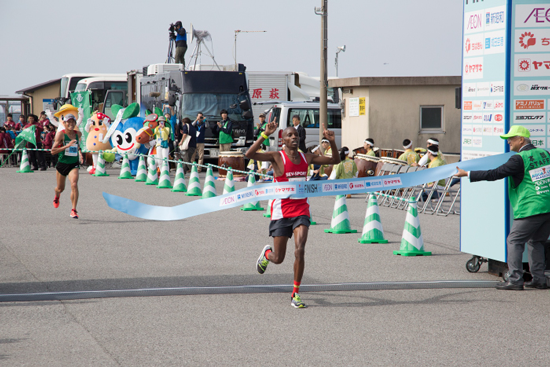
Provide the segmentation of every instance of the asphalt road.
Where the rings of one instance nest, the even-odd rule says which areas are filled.
[[[374,366],[547,365],[550,359],[548,307],[550,292],[537,290],[517,292],[468,288],[448,289],[302,292],[302,298],[310,307],[298,310],[291,307],[289,293],[227,294],[86,299],[65,301],[0,302],[0,365],[11,366],[241,366],[248,365]],[[79,220],[70,219],[69,191],[62,194],[60,209],[53,209],[54,170],[19,175],[14,168],[1,168],[2,198],[0,202],[0,294],[66,291],[115,290],[143,288],[197,287],[292,284],[293,247],[291,241],[284,264],[270,264],[264,276],[257,273],[254,264],[263,246],[271,242],[267,234],[269,221],[259,212],[243,212],[237,208],[174,222],[151,222],[131,217],[108,208],[102,197],[103,191],[151,204],[171,206],[197,199],[127,180],[118,180],[116,169],[109,178],[90,177],[81,170]],[[348,200],[351,221],[358,234],[336,235],[322,232],[330,223],[334,202],[332,197],[311,199],[316,226],[311,226],[306,252],[306,270],[302,284],[362,282],[450,280],[500,280],[487,273],[487,264],[476,274],[468,273],[464,266],[470,255],[459,252],[459,216],[439,217],[420,215],[426,250],[434,253],[429,257],[398,257],[391,253],[399,247],[406,212],[381,207],[381,216],[388,244],[358,244],[366,208],[364,194]],[[217,181],[218,194],[222,191],[224,181]]]

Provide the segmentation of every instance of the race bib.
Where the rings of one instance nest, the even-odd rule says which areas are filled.
[[[78,147],[76,145],[72,145],[74,146],[71,146],[67,149],[65,151],[65,156],[69,156],[73,157],[78,155]]]

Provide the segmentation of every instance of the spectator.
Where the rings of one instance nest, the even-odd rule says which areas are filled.
[[[36,115],[29,115],[28,120],[28,124],[24,128],[26,129],[35,126],[35,132],[36,146],[31,143],[27,142],[27,148],[32,149],[42,149],[41,134],[43,129],[38,123],[38,119]],[[28,154],[29,156],[29,160],[33,167],[32,168],[33,171],[38,170],[40,164],[40,171],[44,171],[47,169],[45,163],[44,156],[44,152],[42,151],[29,150]]]
[[[26,116],[24,115],[20,115],[19,118],[19,122],[15,125],[15,129],[16,135],[22,130],[25,125],[26,127],[26,121],[25,123]]]
[[[16,124],[13,120],[13,118],[12,114],[8,114],[7,116],[7,120],[4,124],[4,128],[8,129],[8,127],[10,127],[15,128]]]
[[[46,115],[45,111],[42,111],[40,114],[39,119],[39,123],[44,130],[46,129],[46,127],[50,122]]]
[[[3,162],[6,158],[3,156],[8,156],[13,151],[7,149],[13,148],[13,145],[12,140],[10,134],[9,135],[4,127],[0,127],[0,163],[4,163]]]
[[[51,124],[46,125],[46,135],[43,141],[43,145],[44,149],[52,149],[54,140],[55,138],[56,130],[55,126]],[[47,167],[55,167],[57,163],[57,155],[52,155],[50,151],[46,151],[44,155]]]
[[[267,125],[267,122],[265,121],[266,117],[264,113],[261,113],[258,118],[259,118],[259,122],[257,128],[257,132],[256,137],[257,137],[263,132],[264,132]],[[262,141],[262,147],[265,149],[269,147],[269,139]]]
[[[313,164],[313,168],[312,173],[310,180],[327,180],[329,176],[325,173],[324,168],[325,170],[325,166]],[[323,138],[321,145],[321,146],[318,146],[311,151],[311,153],[321,156],[323,155],[321,148],[322,145],[324,150],[325,148],[327,152],[331,152],[331,149],[328,140],[324,139]],[[328,149],[327,147],[328,144]]]
[[[4,127],[6,128],[6,132],[9,136],[11,140],[11,147],[14,148],[15,146],[15,141],[16,135],[14,131],[13,131],[15,124],[12,120],[13,125],[12,123],[6,127],[6,124]],[[11,164],[15,166],[17,165],[18,161],[18,152],[13,152],[13,154],[11,154]]]
[[[196,131],[195,127],[191,124],[191,120],[188,118],[184,118],[182,121],[182,128],[180,132],[182,137],[180,143],[180,153],[181,159],[185,162],[191,162],[191,158],[192,158],[196,149]],[[183,165],[184,175],[188,169],[191,169],[191,165]],[[189,135],[189,139],[190,138],[188,143],[186,148],[185,145],[185,141]]]
[[[303,152],[307,151],[306,150],[305,139],[306,141],[306,132],[304,128],[301,124],[299,115],[294,115],[292,119],[294,127],[295,127],[298,133],[300,141],[299,142],[299,149]]]
[[[349,179],[357,177],[358,173],[357,167],[353,159],[350,159],[349,155],[350,151],[347,147],[342,147],[340,150],[340,158],[341,162],[335,166],[332,172],[330,179]],[[351,199],[351,194],[347,194],[346,197]]]
[[[228,112],[225,110],[221,110],[220,112],[222,120],[221,122],[219,121],[215,127],[215,132],[219,132],[219,148],[220,152],[231,151],[231,145],[233,142],[233,136],[232,121],[228,119]]]
[[[194,163],[195,159],[195,155],[197,155],[199,164],[198,168],[198,172],[202,172],[202,166],[201,166],[204,162],[204,150],[205,142],[206,120],[202,112],[198,112],[196,120],[191,124],[197,129],[196,136],[196,150],[191,159]]]

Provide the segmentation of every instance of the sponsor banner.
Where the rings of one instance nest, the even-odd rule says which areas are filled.
[[[491,113],[485,113],[487,114],[483,114],[483,123],[491,123],[493,120],[493,114]]]
[[[546,112],[518,112],[513,114],[513,123],[520,124],[525,123],[529,123],[538,122],[542,123],[546,122]]]
[[[482,138],[480,137],[473,137],[473,147],[480,148],[482,147]]]
[[[379,180],[375,180],[365,181],[364,183],[365,187],[370,189],[381,188],[383,187],[383,183],[381,179]]]
[[[463,88],[463,92],[462,90],[463,97],[475,97],[477,92],[477,84],[475,83],[464,83]]]
[[[514,99],[514,109],[517,110],[545,110],[545,100],[520,100],[516,99],[515,101]]]
[[[463,136],[462,141],[462,146],[465,147],[473,147],[473,137],[469,136]]]
[[[466,124],[474,122],[473,121],[473,115],[470,113],[463,113],[462,118],[463,125],[465,122]]]
[[[514,44],[514,50],[516,53],[537,52],[550,52],[550,29],[520,29],[515,31]]]
[[[491,94],[491,82],[481,82],[477,83],[477,96],[490,96]]]
[[[484,15],[485,15],[483,10],[474,11],[465,13],[464,18],[464,24],[463,28],[464,30],[464,34],[468,34],[480,32],[483,32],[485,23]]]
[[[504,53],[505,49],[505,31],[503,30],[501,31],[491,32],[485,33],[484,38],[484,54],[491,54]]]
[[[491,82],[491,84],[490,95],[495,97],[500,96],[504,96],[504,81],[498,81],[494,82]]]
[[[483,34],[479,33],[465,36],[464,43],[464,57],[479,56],[483,55],[484,49],[484,39]]]
[[[494,110],[504,110],[504,105],[505,107],[504,101],[505,100],[494,100]]]
[[[526,27],[531,28],[550,27],[550,5],[546,4],[527,4],[523,5],[515,5],[515,28],[522,28]]]
[[[475,123],[482,123],[483,121],[483,114],[481,113],[475,113],[471,116],[473,117],[472,122]]]
[[[322,191],[325,192],[330,192],[334,191],[334,185],[331,183],[323,183],[322,186]]]
[[[531,135],[531,137],[546,136],[546,126],[542,125],[521,125],[528,129]]]
[[[497,126],[493,126],[493,136],[497,136],[504,135],[505,133],[504,129],[504,125],[499,125]]]
[[[527,95],[534,95],[532,96],[541,95],[550,95],[550,80],[522,80],[518,81],[514,81],[514,95],[518,96]]]
[[[390,177],[392,178],[383,179],[383,184],[385,188],[389,188],[403,185],[400,177]]]
[[[473,133],[473,127],[474,126],[470,125],[463,124],[462,127],[462,132],[463,136],[470,135],[474,134]]]
[[[479,79],[483,78],[483,64],[484,60],[483,57],[476,57],[472,58],[464,59],[463,79]]]
[[[546,77],[550,76],[550,54],[514,54],[514,77],[535,77],[539,76]]]
[[[472,135],[482,135],[483,133],[483,126],[481,125],[474,125],[473,127],[473,131]]]
[[[484,23],[484,30],[486,32],[505,28],[506,21],[505,10],[505,6],[499,6],[497,7],[485,9]]]

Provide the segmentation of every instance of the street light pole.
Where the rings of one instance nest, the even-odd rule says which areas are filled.
[[[237,37],[238,33],[264,33],[267,31],[251,31],[235,30],[234,43],[234,55],[235,71],[239,70],[238,69],[237,58]]]
[[[322,0],[322,7],[318,8],[315,8],[315,13],[321,16],[321,54],[320,77],[320,98],[319,121],[319,145],[323,137],[323,131],[327,126],[328,111],[327,110],[327,55],[328,33],[327,28],[328,24],[327,20],[328,14],[328,0]],[[336,155],[336,152],[332,153]]]
[[[336,77],[338,77],[338,54],[343,51],[344,53],[346,48],[346,47],[345,45],[337,48],[336,56],[335,59]]]

